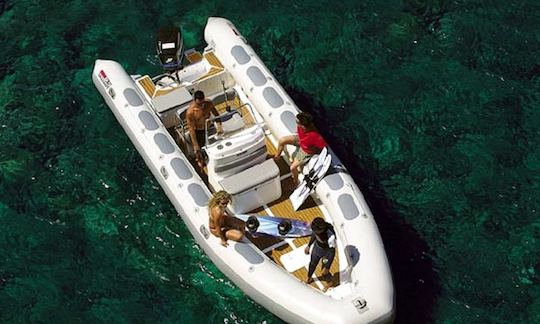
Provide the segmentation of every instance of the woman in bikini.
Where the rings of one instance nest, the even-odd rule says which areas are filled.
[[[241,220],[231,216],[226,212],[226,208],[231,200],[231,195],[225,191],[222,190],[215,193],[209,202],[209,228],[211,233],[215,236],[221,238],[221,244],[226,247],[228,246],[227,240],[240,241],[243,239],[244,235],[245,223]]]

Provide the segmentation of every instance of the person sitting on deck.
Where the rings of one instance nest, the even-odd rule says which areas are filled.
[[[336,237],[334,229],[332,225],[328,223],[321,217],[317,217],[312,221],[311,226],[312,232],[310,240],[305,249],[304,253],[309,254],[311,245],[314,245],[311,256],[306,283],[309,284],[314,281],[312,276],[320,260],[322,259],[322,269],[323,267],[322,275],[327,276],[335,255],[336,247]]]
[[[186,119],[195,156],[198,166],[202,169],[205,164],[201,149],[206,143],[206,120],[210,117],[211,112],[214,116],[218,116],[219,114],[212,102],[205,98],[205,93],[199,90],[194,93],[194,98],[187,110],[186,115]],[[216,127],[218,134],[221,133],[221,121],[216,121]]]
[[[309,159],[312,155],[320,153],[323,148],[327,145],[325,141],[316,129],[313,121],[313,117],[309,114],[301,111],[296,117],[297,129],[297,135],[291,135],[285,136],[279,139],[278,147],[274,159],[277,161],[280,157],[285,145],[293,145],[297,146],[297,150],[293,154],[293,161],[290,167],[290,169],[294,185],[298,185],[298,168],[303,166]]]
[[[228,214],[225,209],[231,200],[231,195],[225,191],[222,190],[215,193],[209,202],[209,228],[211,233],[215,236],[221,238],[221,244],[226,247],[228,246],[227,240],[240,241],[243,239],[245,231],[245,225],[243,221]]]

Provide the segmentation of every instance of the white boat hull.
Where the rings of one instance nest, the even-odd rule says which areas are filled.
[[[338,172],[325,177],[316,188],[315,193],[329,212],[348,266],[342,274],[339,288],[325,294],[301,282],[271,260],[248,240],[239,243],[231,242],[228,248],[221,246],[220,240],[209,234],[207,202],[211,193],[161,122],[145,96],[125,70],[115,61],[97,60],[92,75],[94,83],[128,136],[165,192],[198,244],[221,271],[251,298],[285,321],[292,323],[364,323],[392,321],[394,314],[394,291],[390,269],[376,223],[360,191],[348,173]],[[236,83],[243,89],[272,133],[278,137],[295,132],[295,115],[299,110],[280,85],[236,29],[228,20],[221,18],[209,18],[205,31],[205,38]],[[239,65],[238,58],[243,59],[242,50],[249,56],[249,61]],[[266,79],[263,85],[256,86],[261,83],[260,74]]]

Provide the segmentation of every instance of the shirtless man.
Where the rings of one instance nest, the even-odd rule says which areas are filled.
[[[209,202],[209,228],[211,233],[215,236],[221,239],[221,244],[226,247],[228,246],[227,240],[241,241],[244,236],[244,231],[245,225],[243,221],[227,214],[226,207],[231,200],[231,195],[222,190],[215,193]]]
[[[210,116],[211,112],[215,116],[219,115],[216,109],[210,100],[205,99],[205,95],[204,92],[199,90],[194,93],[194,99],[188,108],[186,115],[186,119],[196,160],[201,170],[204,166],[204,160],[201,151],[201,146],[205,146],[205,127],[206,121]],[[221,133],[221,121],[216,122],[216,127],[218,134]]]

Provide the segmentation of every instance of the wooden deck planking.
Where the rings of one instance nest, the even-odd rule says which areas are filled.
[[[202,60],[203,58],[202,54],[200,52],[193,50],[194,51],[187,52],[184,54],[189,63],[196,63]]]
[[[148,75],[146,75],[136,81],[143,87],[143,88],[149,97],[152,98],[156,89],[155,85],[152,80]]]
[[[219,69],[224,69],[224,67],[221,63],[217,57],[214,52],[206,52],[208,53],[204,53],[204,56],[206,60],[207,60],[209,64]]]
[[[236,109],[237,108],[242,104],[238,96],[233,97],[235,98],[229,99],[225,102],[215,105],[216,109],[217,110],[219,114],[225,113],[226,111],[227,106],[229,106]]]

